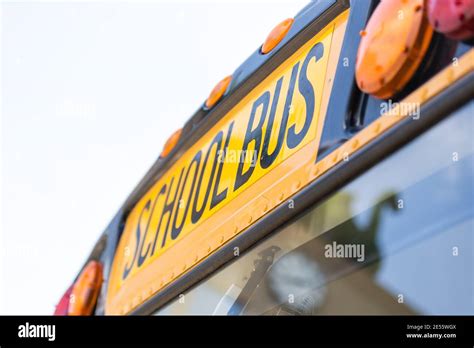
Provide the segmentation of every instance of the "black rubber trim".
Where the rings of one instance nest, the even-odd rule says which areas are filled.
[[[338,63],[331,93],[319,145],[318,155],[316,160],[319,161],[336,148],[343,142],[351,138],[355,133],[353,128],[359,125],[350,125],[351,121],[355,119],[360,119],[366,109],[365,105],[368,96],[361,91],[357,86],[355,79],[355,72],[356,58],[359,45],[361,39],[360,32],[365,26],[378,1],[374,0],[367,0],[361,1],[353,0],[350,13]]]
[[[420,112],[421,117],[417,120],[410,118],[405,119],[353,155],[350,161],[340,163],[291,198],[294,202],[294,209],[289,209],[287,203],[278,207],[244,232],[222,247],[199,264],[131,312],[130,315],[144,315],[152,313],[168,302],[197,284],[208,276],[234,259],[234,248],[238,247],[241,254],[253,245],[284,226],[288,222],[304,213],[309,208],[326,198],[344,185],[372,167],[434,125],[474,97],[474,74],[470,73],[422,106]]]

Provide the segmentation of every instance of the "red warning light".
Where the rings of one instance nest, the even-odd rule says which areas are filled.
[[[474,37],[474,0],[428,0],[427,3],[428,16],[430,23],[434,29],[450,38],[458,40],[466,40]]]

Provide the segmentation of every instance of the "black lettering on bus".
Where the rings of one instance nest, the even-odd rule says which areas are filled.
[[[268,151],[272,129],[279,98],[283,77],[281,77],[277,82],[275,89],[271,108],[267,128],[265,134],[260,161],[262,168],[267,168],[270,164],[271,159],[270,157],[278,153],[281,147],[282,142],[279,139],[276,147],[272,154],[269,154]],[[285,127],[281,126],[281,129],[286,129],[286,124]]]
[[[165,194],[166,190],[166,184],[164,184],[159,192],[155,198],[153,202],[153,205],[151,209],[146,227],[142,241],[139,254],[138,253],[137,267],[140,267],[148,256],[149,250],[150,252],[151,243],[147,244],[146,250],[143,254],[143,250],[145,243],[145,242],[149,229],[150,222],[154,213],[156,205],[157,202],[160,196]]]
[[[202,215],[207,204],[210,192],[210,188],[212,185],[219,158],[218,153],[219,155],[220,148],[222,144],[223,132],[219,131],[210,144],[204,160],[203,164],[196,188],[191,216],[191,220],[194,224],[199,221]],[[215,144],[215,159],[214,159],[206,191],[201,191],[202,183],[207,163],[212,152],[214,146]],[[204,197],[203,202],[200,208],[198,208],[198,202],[201,192],[204,192]]]
[[[158,238],[159,237],[161,228],[165,214],[169,213],[169,218],[168,218],[166,226],[164,230],[164,234],[162,248],[166,239],[167,230],[168,230],[174,205],[176,198],[177,192],[180,184],[182,173],[183,175],[184,167],[181,172],[179,180],[176,191],[174,196],[173,201],[169,202],[170,197],[173,186],[174,181],[175,177],[172,177],[171,181],[168,186],[168,190],[166,198],[163,207],[158,226],[156,231],[152,249],[151,255],[154,255]]]
[[[239,165],[237,171],[234,186],[234,191],[235,191],[249,180],[254,170],[256,163],[254,163],[256,159],[260,157],[260,151],[262,136],[262,129],[266,116],[270,97],[270,93],[266,90],[254,103],[251,112],[242,149],[243,153],[247,153],[249,144],[254,141],[255,143],[255,148],[256,155],[252,157],[252,162],[247,171],[243,173],[244,161],[239,161]],[[255,129],[252,129],[257,109],[262,105],[262,110],[259,121]]]
[[[173,211],[176,205],[176,200],[181,183],[182,178],[185,168],[183,167],[180,174],[178,182],[172,202],[168,202],[168,198],[165,203],[165,204],[163,208],[162,214],[160,218],[160,225],[165,214],[169,212],[169,216],[164,232],[162,240],[161,248],[163,248],[166,243],[167,236],[170,225],[171,219],[173,215]],[[172,186],[170,184],[170,192]],[[167,199],[168,197],[169,197],[169,191]],[[158,230],[159,232],[159,227]]]
[[[194,191],[195,186],[198,173],[200,166],[202,151],[198,151],[192,160],[187,170],[180,192],[177,205],[178,207],[175,211],[172,227],[171,233],[171,237],[173,240],[177,238],[181,232],[185,223],[187,215]],[[193,166],[195,164],[195,170],[190,190],[188,196],[183,217],[179,226],[176,226],[177,219],[181,201],[183,196],[189,174]]]
[[[324,47],[322,43],[317,43],[309,52],[305,58],[299,75],[298,86],[300,92],[305,99],[306,107],[306,115],[305,122],[300,132],[296,133],[296,125],[294,124],[288,129],[287,142],[287,146],[291,149],[297,147],[302,142],[308,131],[313,120],[315,104],[315,95],[313,87],[307,76],[307,68],[312,58],[316,58],[316,62],[323,57],[324,51]]]
[[[230,141],[234,123],[234,120],[228,127],[227,135],[223,150],[223,153],[216,178],[212,196],[210,207],[212,209],[225,199],[227,195],[228,189],[227,187],[218,193],[223,168],[225,160],[225,156],[228,150],[228,146]],[[209,183],[208,192],[211,186]]]
[[[136,229],[136,244],[133,257],[131,263],[128,265],[126,265],[124,271],[122,275],[122,279],[126,279],[134,264],[137,257],[138,252],[141,242],[141,230],[140,228],[141,222],[144,212],[150,210],[151,200],[149,199],[145,204],[139,215],[139,216]]]
[[[273,125],[281,87],[282,77],[277,83],[277,84],[268,123],[266,130],[262,151],[262,156],[260,159],[261,168],[268,168],[275,160],[280,152],[284,142],[284,138],[287,127],[288,119],[292,102],[295,85],[299,67],[299,62],[293,66],[288,89],[282,117],[278,134],[277,143],[275,148],[271,154],[268,153],[268,149],[272,136]]]

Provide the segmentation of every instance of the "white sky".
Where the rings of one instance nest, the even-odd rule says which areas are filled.
[[[0,197],[0,314],[52,314],[55,305],[71,282],[91,250],[98,237],[125,199],[155,160],[168,136],[185,122],[201,104],[217,81],[231,73],[260,45],[274,25],[284,19],[295,15],[308,1],[200,1],[85,2],[1,2],[1,38]]]

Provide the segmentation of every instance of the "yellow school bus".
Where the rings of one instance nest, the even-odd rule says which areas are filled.
[[[473,314],[474,153],[473,131],[474,97],[474,1],[398,0],[373,1],[324,0],[311,2],[296,15],[281,22],[270,33],[267,39],[233,74],[224,78],[181,129],[172,133],[159,158],[118,211],[55,310],[60,315],[146,315],[194,314],[219,315],[395,314]]]

